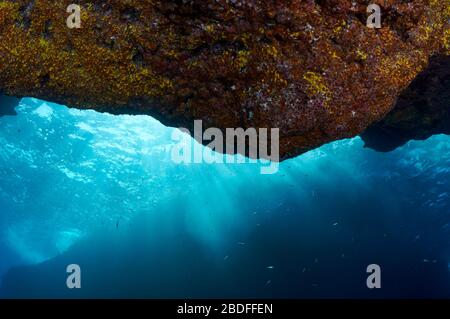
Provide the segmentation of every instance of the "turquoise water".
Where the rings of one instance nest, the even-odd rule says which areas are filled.
[[[384,154],[365,149],[359,138],[335,142],[282,163],[276,175],[260,175],[260,164],[205,164],[177,165],[171,160],[170,151],[175,142],[170,138],[174,131],[148,116],[116,116],[72,109],[35,99],[23,99],[17,110],[19,115],[0,117],[0,272],[3,276],[1,295],[8,297],[330,297],[450,297],[450,280],[448,266],[450,259],[450,137],[441,135],[422,141],[413,141],[393,152]],[[81,264],[83,289],[70,291],[65,285],[65,266],[72,263]],[[383,273],[383,289],[369,291],[365,285],[367,264],[379,263]]]

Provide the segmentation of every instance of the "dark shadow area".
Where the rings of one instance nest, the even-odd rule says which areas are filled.
[[[424,140],[436,134],[450,134],[450,56],[436,56],[431,59],[428,68],[414,80],[411,84],[402,94],[399,98],[393,110],[381,121],[372,125],[364,132],[361,135],[366,147],[382,152],[388,152],[396,149],[411,140]]]
[[[0,118],[1,116],[12,115],[17,115],[15,108],[19,104],[20,100],[19,98],[4,95],[0,94]]]

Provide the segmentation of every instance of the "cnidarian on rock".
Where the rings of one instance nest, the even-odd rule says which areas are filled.
[[[373,124],[378,128],[387,114],[408,113],[411,109],[403,105],[404,98],[400,98],[398,113],[391,113],[400,95],[414,92],[406,89],[416,77],[426,69],[432,56],[447,56],[450,52],[450,0],[390,0],[386,1],[340,0],[321,1],[305,0],[153,0],[105,0],[77,1],[81,6],[81,28],[69,29],[66,24],[68,0],[2,0],[0,4],[0,91],[16,97],[32,96],[84,109],[88,108],[115,114],[150,114],[167,125],[191,128],[195,119],[202,119],[204,127],[280,128],[280,153],[282,159],[292,157],[328,142],[357,135]],[[367,7],[371,2],[382,6],[382,28],[374,29],[366,27]]]

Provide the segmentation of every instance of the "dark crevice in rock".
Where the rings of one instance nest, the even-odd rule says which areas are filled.
[[[50,80],[50,75],[47,73],[40,77],[40,86],[42,87],[47,85]]]
[[[137,23],[140,19],[140,12],[134,8],[130,7],[126,7],[125,9],[121,10],[120,15],[121,13],[121,18],[122,22],[131,23]]]
[[[26,30],[28,30],[31,26],[31,12],[34,6],[35,1],[33,0],[24,5],[22,5],[19,10],[19,13],[22,20],[20,23],[20,26]]]
[[[450,134],[450,57],[446,56],[439,56],[431,58],[429,66],[423,73],[418,76],[399,98],[394,109],[381,121],[370,126],[361,136],[365,143],[365,146],[381,152],[386,152],[394,150],[411,140],[424,140],[436,134]]]
[[[46,20],[44,27],[43,38],[47,40],[51,39],[53,36],[51,32],[52,25],[52,21],[50,20]]]
[[[142,47],[138,48],[136,48],[133,53],[132,59],[134,64],[138,67],[141,68],[144,66],[145,62],[145,60]]]

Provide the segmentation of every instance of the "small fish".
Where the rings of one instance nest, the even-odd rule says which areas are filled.
[[[337,226],[338,224],[338,222],[336,222],[331,226]]]
[[[246,244],[245,242],[239,242],[236,244],[243,246],[247,245]]]
[[[268,266],[265,268],[270,269],[274,269],[276,267],[272,266]]]
[[[228,260],[229,258],[228,254],[227,256],[224,256],[223,260]]]

